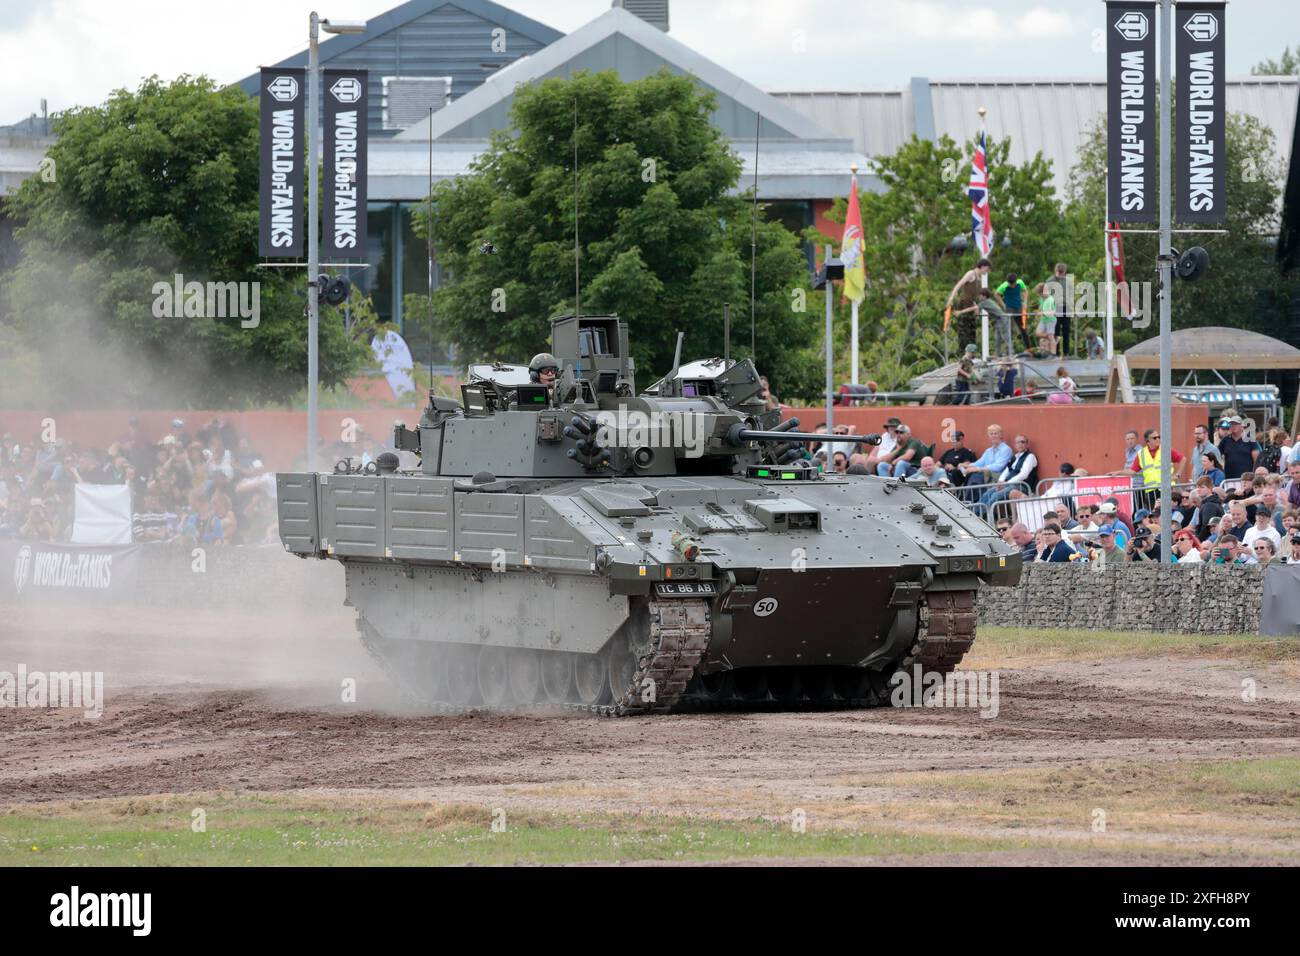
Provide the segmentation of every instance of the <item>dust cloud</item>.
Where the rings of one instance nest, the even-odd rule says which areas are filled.
[[[296,708],[343,708],[409,713],[414,709],[368,656],[355,629],[353,608],[345,607],[342,568],[334,562],[303,561],[287,554],[235,548],[221,565],[222,585],[228,596],[221,607],[203,606],[180,589],[170,601],[165,593],[152,606],[120,604],[108,606],[29,602],[0,603],[0,670],[103,672],[107,707],[112,709],[115,694],[142,690],[160,693],[211,690],[256,690],[270,706]],[[247,550],[252,561],[241,562],[239,552]]]

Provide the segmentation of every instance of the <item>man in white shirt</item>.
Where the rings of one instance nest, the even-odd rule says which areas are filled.
[[[1077,510],[1076,525],[1069,530],[1070,542],[1078,548],[1086,543],[1095,544],[1100,526],[1094,522],[1095,505],[1080,505]]]
[[[1274,552],[1278,554],[1282,549],[1281,536],[1273,525],[1271,510],[1266,505],[1260,504],[1256,506],[1255,524],[1246,531],[1242,543],[1247,549],[1253,549],[1254,542],[1262,537],[1270,540],[1274,547]]]
[[[1025,494],[1032,495],[1036,489],[1037,479],[1037,460],[1035,455],[1029,451],[1029,439],[1023,435],[1017,435],[1014,440],[1014,455],[998,476],[996,487],[987,490],[981,497],[981,503],[987,511],[997,502],[1007,499],[1014,488]]]
[[[872,473],[876,471],[878,464],[889,457],[900,444],[897,431],[901,423],[897,417],[891,417],[883,425],[879,444],[873,447],[867,456],[865,463]]]

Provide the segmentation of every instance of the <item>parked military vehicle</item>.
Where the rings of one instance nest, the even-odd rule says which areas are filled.
[[[864,707],[889,702],[889,677],[901,668],[944,672],[955,666],[974,640],[978,587],[1015,584],[1020,575],[1020,555],[948,492],[917,482],[822,473],[806,454],[810,436],[766,406],[753,362],[716,359],[680,364],[659,382],[637,394],[626,324],[613,316],[570,316],[553,322],[554,371],[502,364],[472,366],[460,402],[432,395],[415,430],[397,426],[394,447],[419,455],[419,470],[399,471],[392,452],[362,466],[345,459],[329,474],[278,474],[279,533],[287,551],[342,562],[346,570],[346,602],[356,608],[362,640],[396,683],[418,699],[441,710],[559,705],[612,716],[698,707]],[[836,436],[835,442],[872,443],[877,436]]]

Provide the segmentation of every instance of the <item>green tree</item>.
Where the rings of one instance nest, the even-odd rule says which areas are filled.
[[[689,78],[664,72],[626,84],[612,71],[551,80],[516,91],[511,117],[513,129],[497,132],[469,174],[434,187],[433,241],[448,280],[434,294],[433,310],[442,328],[470,357],[523,361],[546,346],[551,316],[574,311],[575,137],[578,163],[577,200],[583,313],[615,312],[628,322],[641,385],[670,367],[677,331],[687,332],[686,354],[697,357],[723,352],[723,305],[730,302],[735,320],[733,355],[747,355],[752,211],[744,196],[734,195],[742,163],[710,120],[716,98]],[[812,389],[806,351],[815,340],[816,316],[797,311],[796,290],[807,286],[806,262],[796,237],[777,222],[758,222],[755,267],[756,362],[782,396]],[[415,295],[406,301],[411,315],[428,307]],[[429,214],[420,209],[416,229],[424,236]]]
[[[137,91],[118,90],[102,105],[66,111],[56,122],[57,141],[49,150],[55,180],[32,176],[5,203],[16,223],[21,258],[4,278],[4,311],[0,315],[0,386],[5,404],[61,406],[179,402],[195,405],[239,405],[285,399],[301,389],[307,375],[304,271],[257,268],[258,174],[258,102],[236,89],[217,90],[209,79],[182,77],[167,85],[155,77],[143,81]],[[259,325],[244,329],[239,318],[156,318],[154,283],[171,283],[178,272],[188,282],[259,282]],[[319,371],[324,386],[340,383],[367,357],[366,342],[347,333],[335,310],[322,310]]]
[[[1252,67],[1252,75],[1295,75],[1300,74],[1300,46],[1294,51],[1287,45],[1278,61],[1267,59]]]
[[[884,190],[860,193],[867,284],[860,310],[861,365],[864,379],[874,379],[884,390],[906,388],[907,380],[944,360],[943,305],[954,283],[980,256],[970,237],[971,205],[965,191],[974,142],[960,148],[946,135],[937,142],[912,137],[891,156],[877,158],[874,168]],[[991,212],[995,233],[990,286],[997,286],[1008,273],[1015,273],[1031,287],[1049,275],[1056,260],[1069,258],[1076,230],[1072,220],[1064,217],[1051,182],[1051,163],[1040,154],[1020,165],[1009,162],[1010,140],[988,140],[987,147]],[[836,323],[837,368],[847,375],[848,304],[840,303]],[[964,344],[955,317],[948,335],[948,354],[954,357]],[[847,199],[838,199],[826,218],[842,223],[847,210]],[[811,230],[810,237],[820,245],[830,241],[838,248],[840,238]],[[965,251],[953,251],[952,242],[959,235],[968,239]]]
[[[1201,244],[1209,252],[1210,264],[1206,274],[1193,283],[1175,280],[1172,302],[1172,324],[1175,329],[1209,326],[1241,327],[1276,336],[1285,326],[1284,315],[1288,296],[1297,284],[1281,276],[1274,259],[1283,172],[1271,131],[1255,118],[1241,113],[1228,113],[1225,120],[1226,160],[1226,220],[1221,226],[1227,235],[1174,235],[1175,248]],[[1095,234],[1105,217],[1106,122],[1103,116],[1085,138],[1069,180],[1070,216],[1090,223]],[[1127,281],[1154,281],[1158,236],[1136,232],[1124,236]],[[1124,323],[1116,323],[1116,347],[1119,351],[1156,334],[1153,301],[1153,327],[1135,330]],[[1077,275],[1098,282],[1104,278],[1104,255],[1098,253],[1090,267]],[[1134,228],[1152,228],[1152,223],[1141,223]]]

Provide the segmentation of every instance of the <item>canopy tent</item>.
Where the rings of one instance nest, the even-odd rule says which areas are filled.
[[[1171,368],[1178,369],[1223,371],[1300,369],[1300,349],[1280,340],[1248,330],[1224,327],[1203,327],[1177,331],[1171,334]],[[1154,337],[1126,350],[1124,357],[1129,369],[1159,369],[1160,338]],[[1297,413],[1293,418],[1292,433],[1300,424],[1300,403],[1297,403]]]

